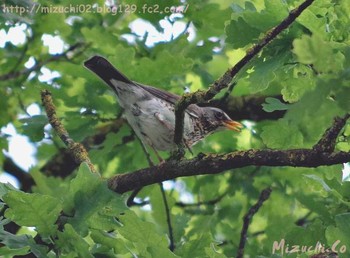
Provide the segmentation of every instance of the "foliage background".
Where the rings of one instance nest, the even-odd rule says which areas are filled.
[[[8,257],[29,254],[42,257],[117,257],[234,257],[238,247],[243,216],[256,201],[262,189],[272,187],[272,195],[254,218],[249,228],[245,253],[250,257],[281,257],[281,252],[272,255],[272,242],[284,239],[290,245],[314,246],[318,241],[329,248],[337,239],[349,249],[338,257],[348,257],[350,248],[350,184],[342,175],[342,164],[329,167],[309,168],[277,167],[247,167],[213,176],[199,176],[179,179],[166,183],[166,195],[169,203],[176,247],[174,254],[168,250],[168,227],[163,203],[158,185],[145,187],[137,196],[150,204],[142,206],[125,207],[126,194],[120,196],[114,193],[83,165],[73,172],[64,153],[63,145],[47,124],[47,117],[41,108],[41,115],[28,116],[26,108],[34,103],[41,107],[40,90],[48,89],[52,92],[59,116],[73,139],[89,145],[89,156],[104,178],[146,167],[147,161],[138,141],[127,124],[120,119],[121,111],[113,95],[101,81],[82,66],[83,61],[95,54],[105,56],[131,79],[181,94],[186,86],[192,91],[206,88],[244,55],[245,50],[288,15],[288,11],[300,4],[299,0],[209,1],[185,1],[189,5],[185,14],[173,16],[157,13],[63,13],[0,13],[0,29],[8,32],[13,28],[25,24],[26,42],[17,45],[7,42],[0,50],[0,126],[13,124],[19,133],[27,136],[36,148],[37,164],[28,171],[36,184],[30,190],[25,187],[31,179],[22,173],[13,173],[16,164],[9,165],[10,158],[0,152],[3,170],[16,175],[22,185],[22,192],[4,183],[0,188],[3,211],[0,233],[1,246],[0,254]],[[331,124],[334,117],[350,112],[349,49],[350,8],[346,0],[316,0],[293,24],[259,54],[237,77],[237,83],[231,95],[238,97],[256,95],[270,97],[262,107],[267,113],[284,110],[278,118],[255,121],[254,117],[245,117],[247,127],[239,135],[224,131],[211,136],[194,147],[195,154],[213,152],[222,153],[253,148],[311,148]],[[185,23],[191,33],[185,30],[180,35],[149,45],[149,34],[136,35],[129,25],[141,18],[160,32],[164,33],[164,24]],[[65,43],[65,53],[53,55],[43,43],[44,34],[58,37]],[[336,149],[349,152],[350,148],[350,128],[349,123],[339,138]],[[72,1],[58,0],[54,1],[38,1],[43,6],[69,6]],[[39,79],[44,68],[58,72],[58,76],[47,81]],[[161,8],[182,3],[174,1],[146,1],[149,6],[156,4]],[[34,2],[26,1],[5,1],[5,5],[16,5],[31,8]],[[8,135],[1,133],[0,148],[8,149]],[[5,224],[12,220],[21,227],[16,234]],[[74,4],[97,4],[103,7],[104,1],[75,1]],[[134,4],[140,10],[144,1],[123,1],[121,5]],[[35,60],[32,68],[24,66],[28,60]],[[98,133],[104,134],[105,139],[92,138]],[[231,114],[232,118],[242,117],[238,114]],[[181,205],[185,201],[196,205]],[[75,46],[74,50],[66,51],[71,46]],[[282,99],[288,106],[277,100]]]

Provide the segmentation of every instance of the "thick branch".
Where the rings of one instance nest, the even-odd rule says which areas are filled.
[[[244,66],[256,56],[262,49],[264,47],[281,33],[285,29],[291,25],[296,19],[306,8],[312,4],[314,0],[307,0],[299,6],[290,12],[290,14],[278,25],[272,29],[261,39],[259,43],[255,45],[247,51],[246,55],[234,66],[226,71],[224,75],[217,80],[211,85],[207,91],[198,91],[191,94],[186,94],[180,99],[175,108],[175,129],[174,142],[179,146],[181,145],[183,134],[184,124],[184,112],[187,107],[191,104],[205,102],[213,98],[216,94],[229,85],[232,80]]]
[[[174,179],[178,177],[185,177],[197,175],[213,174],[217,174],[227,170],[249,166],[272,166],[315,167],[332,165],[345,163],[350,161],[350,153],[346,152],[337,152],[333,153],[325,152],[320,153],[310,149],[276,150],[256,150],[253,149],[245,151],[238,151],[222,155],[206,155],[188,160],[177,161],[169,161],[160,165],[149,168],[141,169],[131,173],[118,175],[108,180],[110,189],[119,193],[123,193],[141,187],[168,180]]]
[[[172,160],[154,167],[143,169],[127,174],[118,175],[108,180],[109,188],[117,193],[122,193],[148,185],[180,177],[209,174],[216,174],[227,170],[249,166],[282,166],[305,167],[311,167],[326,166],[345,163],[350,161],[350,152],[329,152],[327,148],[326,150],[316,147],[323,143],[334,143],[339,133],[349,117],[348,113],[342,118],[336,118],[330,128],[328,128],[317,144],[311,149],[274,150],[269,149],[263,150],[254,150],[238,151],[226,154],[218,155],[201,155],[189,160],[176,161]]]

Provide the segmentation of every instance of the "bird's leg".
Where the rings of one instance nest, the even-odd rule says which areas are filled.
[[[148,143],[151,148],[152,148],[160,163],[160,164],[165,162],[164,161],[158,153],[154,147],[151,143],[151,141],[147,138],[149,137],[145,136],[144,137]],[[151,159],[149,152],[148,152],[146,147],[143,141],[141,140],[140,140],[142,147],[145,153],[147,158],[150,165],[150,166],[154,166],[154,164]]]
[[[185,140],[183,140],[184,144],[191,154],[193,156],[194,155],[191,148],[190,147]]]
[[[141,143],[141,146],[145,154],[149,164],[151,167],[155,165],[154,164],[151,158],[150,154],[147,149],[144,143],[141,139],[139,139]],[[153,147],[152,148],[153,150]]]
[[[137,195],[142,189],[142,187],[135,189],[131,194],[127,200],[127,205],[128,207],[132,206],[136,204],[134,200]],[[139,140],[144,153],[145,153],[147,161],[148,161],[150,167],[154,166],[154,164],[146,147],[143,141],[138,137],[137,137]]]
[[[153,145],[150,145],[158,159],[160,163],[158,164],[163,164],[165,162],[163,158],[162,158],[154,147]]]

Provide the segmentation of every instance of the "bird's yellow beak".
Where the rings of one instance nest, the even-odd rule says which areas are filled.
[[[231,130],[235,131],[240,132],[243,127],[244,126],[240,123],[232,120],[225,120],[227,121],[223,121],[224,126]]]

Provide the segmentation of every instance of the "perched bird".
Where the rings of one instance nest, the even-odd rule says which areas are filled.
[[[85,67],[92,71],[102,79],[116,94],[119,104],[124,110],[125,117],[143,144],[149,145],[155,152],[159,159],[157,150],[166,151],[175,149],[176,145],[174,141],[175,116],[174,112],[175,104],[180,98],[178,95],[153,87],[134,82],[129,79],[115,68],[111,63],[101,56],[94,56],[84,62]],[[185,111],[183,140],[185,145],[189,148],[208,135],[219,130],[226,128],[236,131],[240,131],[242,125],[238,122],[232,120],[225,112],[220,109],[212,107],[200,107],[192,103]]]

